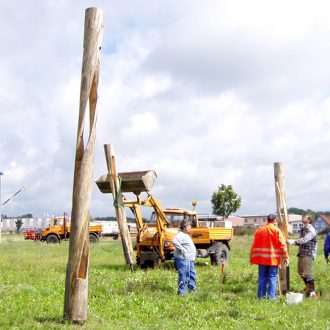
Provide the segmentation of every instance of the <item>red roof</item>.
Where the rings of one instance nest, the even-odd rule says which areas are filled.
[[[330,225],[330,219],[325,215],[320,215],[320,216],[326,223]]]

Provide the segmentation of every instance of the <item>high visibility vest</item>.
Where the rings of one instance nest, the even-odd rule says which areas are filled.
[[[269,223],[265,225],[258,228],[255,233],[253,242],[250,254],[250,259],[251,263],[256,264],[262,265],[277,266],[280,264],[281,258],[288,259],[287,245],[281,231],[273,223]]]

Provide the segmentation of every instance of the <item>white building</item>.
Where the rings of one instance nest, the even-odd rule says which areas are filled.
[[[44,228],[50,225],[51,218],[22,218],[22,225],[20,229],[21,233],[27,229],[33,229]],[[15,218],[9,218],[7,219],[2,219],[2,232],[4,232],[13,233],[17,231],[16,221],[19,219]]]
[[[300,233],[301,228],[303,228],[302,215],[293,214],[289,214],[288,225],[288,232],[291,234],[295,234]]]

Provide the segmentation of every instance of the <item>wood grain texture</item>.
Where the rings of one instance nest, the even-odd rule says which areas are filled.
[[[115,155],[113,146],[110,144],[105,144],[104,148],[108,171],[108,175],[110,182],[111,189],[113,194],[116,216],[120,233],[126,264],[130,265],[132,269],[134,255],[132,243],[127,224],[126,214],[125,209],[123,206],[123,196],[120,190],[119,182],[116,167]]]
[[[93,177],[94,152],[96,132],[96,126],[97,110],[96,112],[98,80],[99,82],[100,53],[103,29],[102,12],[99,8],[87,8],[85,14],[83,57],[80,93],[79,114],[77,134],[76,153],[74,171],[71,223],[71,229],[69,247],[68,269],[70,269],[69,283],[69,287],[66,287],[66,300],[64,314],[65,318],[77,323],[82,323],[87,320],[88,300],[88,281],[89,259],[89,214]],[[88,140],[86,146],[84,144],[84,136],[88,102],[89,102],[89,125]]]

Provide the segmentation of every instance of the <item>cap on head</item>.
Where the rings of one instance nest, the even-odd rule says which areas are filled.
[[[276,215],[274,214],[269,214],[267,217],[267,221],[270,222],[268,221],[272,221],[276,220]]]

